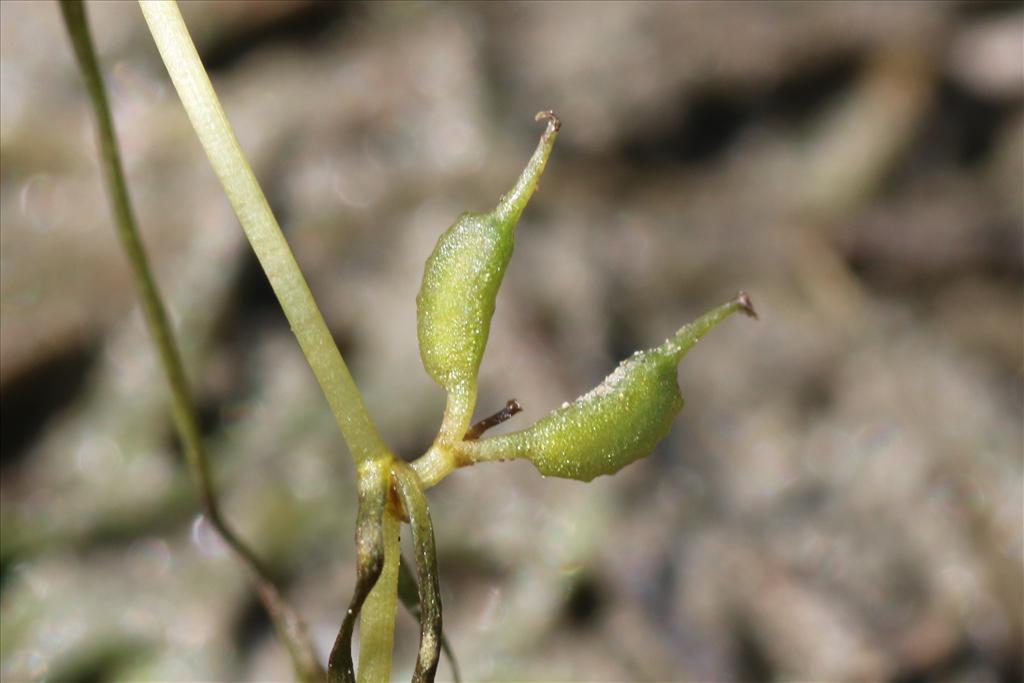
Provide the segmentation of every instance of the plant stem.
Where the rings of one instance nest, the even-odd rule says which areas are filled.
[[[154,339],[171,390],[174,419],[184,447],[189,468],[199,490],[202,506],[209,521],[233,550],[254,582],[261,599],[290,653],[298,676],[303,681],[323,681],[325,675],[301,620],[284,599],[255,555],[233,532],[221,514],[207,454],[183,363],[140,237],[130,202],[109,105],[81,0],[62,0],[60,7],[96,117],[102,168],[120,239],[128,257],[139,292],[147,325]]]
[[[400,558],[398,581],[398,598],[417,621],[421,619],[422,611],[420,607],[419,588],[417,580],[409,567],[409,563],[404,555]],[[441,636],[441,648],[449,663],[454,683],[461,683],[461,676],[458,662],[453,649],[442,629]]]
[[[367,598],[383,572],[386,556],[385,536],[383,530],[383,518],[389,503],[389,493],[391,489],[391,459],[375,459],[363,463],[357,468],[359,501],[356,529],[357,572],[355,589],[348,608],[344,616],[328,661],[328,683],[357,683],[351,652],[351,641],[356,622],[360,615]]]
[[[280,228],[237,141],[192,41],[176,3],[172,1],[139,0],[139,4],[162,58],[199,139],[257,256],[329,404],[356,463],[387,453],[387,449],[364,406],[361,395],[332,337]]]
[[[358,677],[359,683],[387,683],[390,679],[391,660],[393,647],[393,637],[397,603],[397,586],[400,557],[400,522],[388,510],[383,516],[383,530],[385,557],[383,570],[363,606],[360,619],[360,643]]]
[[[458,444],[451,445],[447,444],[434,443],[425,453],[408,465],[416,472],[424,489],[431,488],[439,483],[456,469],[464,464],[473,464],[471,463],[460,463],[459,456],[461,452],[458,448]]]
[[[399,496],[408,515],[412,538],[415,549],[421,628],[420,646],[412,679],[413,683],[427,683],[433,681],[438,663],[442,636],[442,610],[438,577],[434,533],[426,497],[414,470],[398,462],[393,470]]]

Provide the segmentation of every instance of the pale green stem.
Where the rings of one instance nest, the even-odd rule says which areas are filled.
[[[359,662],[357,679],[359,683],[387,683],[390,679],[394,626],[397,604],[397,586],[400,557],[400,522],[389,512],[385,512],[383,519],[383,530],[385,557],[383,569],[374,587],[367,598],[360,615]]]
[[[239,145],[202,64],[176,3],[171,0],[138,0],[158,49],[197,135],[262,266],[296,337],[317,379],[356,462],[386,453],[387,449],[365,407],[360,393],[335,343],[279,226]]]
[[[531,444],[516,440],[513,436],[525,430],[518,432],[512,432],[498,436],[459,444],[459,455],[464,465],[472,465],[477,463],[503,461],[529,457],[531,452]]]
[[[408,465],[415,471],[421,482],[424,489],[430,488],[439,483],[449,474],[457,468],[459,464],[456,459],[455,445],[446,445],[434,443],[428,451]]]
[[[419,598],[421,633],[420,644],[412,683],[425,683],[433,681],[438,663],[442,637],[442,611],[437,569],[435,540],[428,504],[421,485],[414,472],[406,466],[398,464],[393,470],[398,492],[408,517],[415,550]]]
[[[209,466],[209,460],[184,366],[141,240],[130,201],[107,97],[82,2],[78,0],[61,0],[61,9],[77,60],[96,116],[102,168],[120,239],[128,257],[140,296],[147,326],[155,341],[161,364],[170,386],[175,423],[184,447],[191,475],[200,492],[201,503],[208,519],[236,554],[249,574],[280,636],[288,648],[299,680],[311,682],[324,680],[325,675],[301,619],[286,602],[253,552],[238,538],[222,516]]]
[[[477,397],[477,384],[475,379],[467,380],[454,387],[448,392],[445,411],[436,442],[442,444],[449,444],[462,440],[470,424]]]
[[[356,683],[355,671],[351,651],[352,637],[356,623],[366,600],[383,571],[385,559],[385,541],[383,531],[383,517],[388,506],[392,480],[392,458],[367,460],[357,468],[359,500],[355,539],[356,547],[357,572],[355,588],[328,660],[328,682],[333,683]]]
[[[478,440],[482,434],[491,428],[506,421],[523,410],[516,399],[510,399],[502,409],[472,425],[464,434],[463,439],[447,443],[436,441],[428,451],[409,465],[417,474],[421,488],[425,490],[437,484],[457,467],[474,464],[475,460],[465,452],[464,443]]]

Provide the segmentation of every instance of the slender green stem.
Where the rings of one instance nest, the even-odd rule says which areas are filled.
[[[452,472],[460,466],[457,456],[456,446],[434,443],[425,453],[412,462],[410,466],[418,476],[424,489],[432,487],[439,483]]]
[[[436,442],[440,444],[449,444],[454,442],[461,441],[470,425],[477,398],[477,382],[475,377],[464,381],[449,390],[447,395],[446,406]]]
[[[463,442],[477,440],[489,429],[511,418],[523,410],[516,399],[510,399],[504,408],[472,425],[461,440],[443,442],[439,439],[428,451],[409,465],[415,472],[423,489],[431,488],[458,467],[474,464],[474,460],[464,452]],[[451,394],[449,394],[449,404],[451,400]]]
[[[390,680],[394,627],[397,605],[397,586],[400,557],[400,521],[390,512],[385,512],[383,517],[384,561],[383,570],[364,604],[360,619],[360,645],[358,679],[359,683],[386,683]]]
[[[442,613],[433,528],[426,497],[414,470],[398,462],[393,470],[399,496],[408,515],[415,550],[420,612],[421,636],[416,665],[413,675],[413,683],[427,683],[433,681],[438,663],[442,636]]]
[[[298,676],[303,681],[322,681],[325,677],[303,623],[284,599],[255,555],[233,532],[221,514],[209,465],[209,461],[183,363],[141,240],[130,202],[109,105],[81,0],[61,0],[61,10],[96,117],[102,168],[120,239],[127,254],[139,292],[147,325],[153,337],[171,390],[174,419],[184,447],[189,468],[200,493],[201,502],[208,519],[243,563],[291,656]]]
[[[140,6],[162,58],[199,139],[265,272],[295,335],[325,395],[356,463],[387,453],[387,449],[365,407],[360,393],[335,343],[279,226],[239,145],[202,64],[176,3],[172,1],[139,0]]]
[[[329,658],[328,669],[328,679],[330,683],[355,683],[356,679],[351,652],[351,642],[355,623],[369,594],[380,577],[385,563],[385,544],[382,521],[387,506],[391,482],[390,459],[364,461],[358,468],[359,507],[356,525],[357,579],[353,595],[344,617]]]

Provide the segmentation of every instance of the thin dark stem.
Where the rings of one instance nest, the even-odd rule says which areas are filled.
[[[398,579],[398,596],[404,607],[415,619],[419,620],[421,616],[419,597],[419,589],[417,581],[410,568],[409,562],[404,555],[400,559],[400,563]],[[452,672],[452,678],[455,683],[461,683],[462,679],[458,662],[453,648],[442,630],[441,637],[441,649],[448,661]]]
[[[323,681],[326,677],[302,621],[286,602],[260,561],[229,527],[221,513],[189,384],[175,339],[143,246],[131,206],[106,92],[96,57],[83,3],[79,0],[61,0],[60,6],[79,67],[95,113],[102,168],[120,240],[127,254],[139,292],[146,322],[157,348],[161,363],[171,389],[174,420],[184,446],[189,469],[196,485],[205,515],[242,563],[253,581],[264,605],[290,653],[298,676],[303,681]]]
[[[508,401],[503,409],[475,423],[465,434],[464,440],[469,441],[478,439],[488,430],[508,420],[516,414],[522,411],[522,407],[517,400],[513,398]]]

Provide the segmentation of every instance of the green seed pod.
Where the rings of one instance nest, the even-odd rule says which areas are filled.
[[[683,403],[676,376],[678,363],[688,350],[708,331],[737,310],[756,318],[749,298],[742,291],[736,300],[713,310],[681,329],[661,346],[637,353],[623,362],[600,385],[571,403],[567,403],[525,430],[463,445],[473,461],[528,458],[543,475],[589,481],[600,475],[612,474],[638,459],[647,456],[668,432]]]
[[[512,191],[502,197],[496,209],[489,213],[464,213],[441,237],[426,263],[421,289],[417,297],[418,340],[424,366],[431,377],[448,391],[448,402],[442,434],[450,441],[461,440],[469,425],[476,398],[476,380],[489,333],[496,297],[513,250],[515,225],[537,186],[561,124],[552,112],[541,112],[536,119],[547,119],[547,127],[532,157]]]

